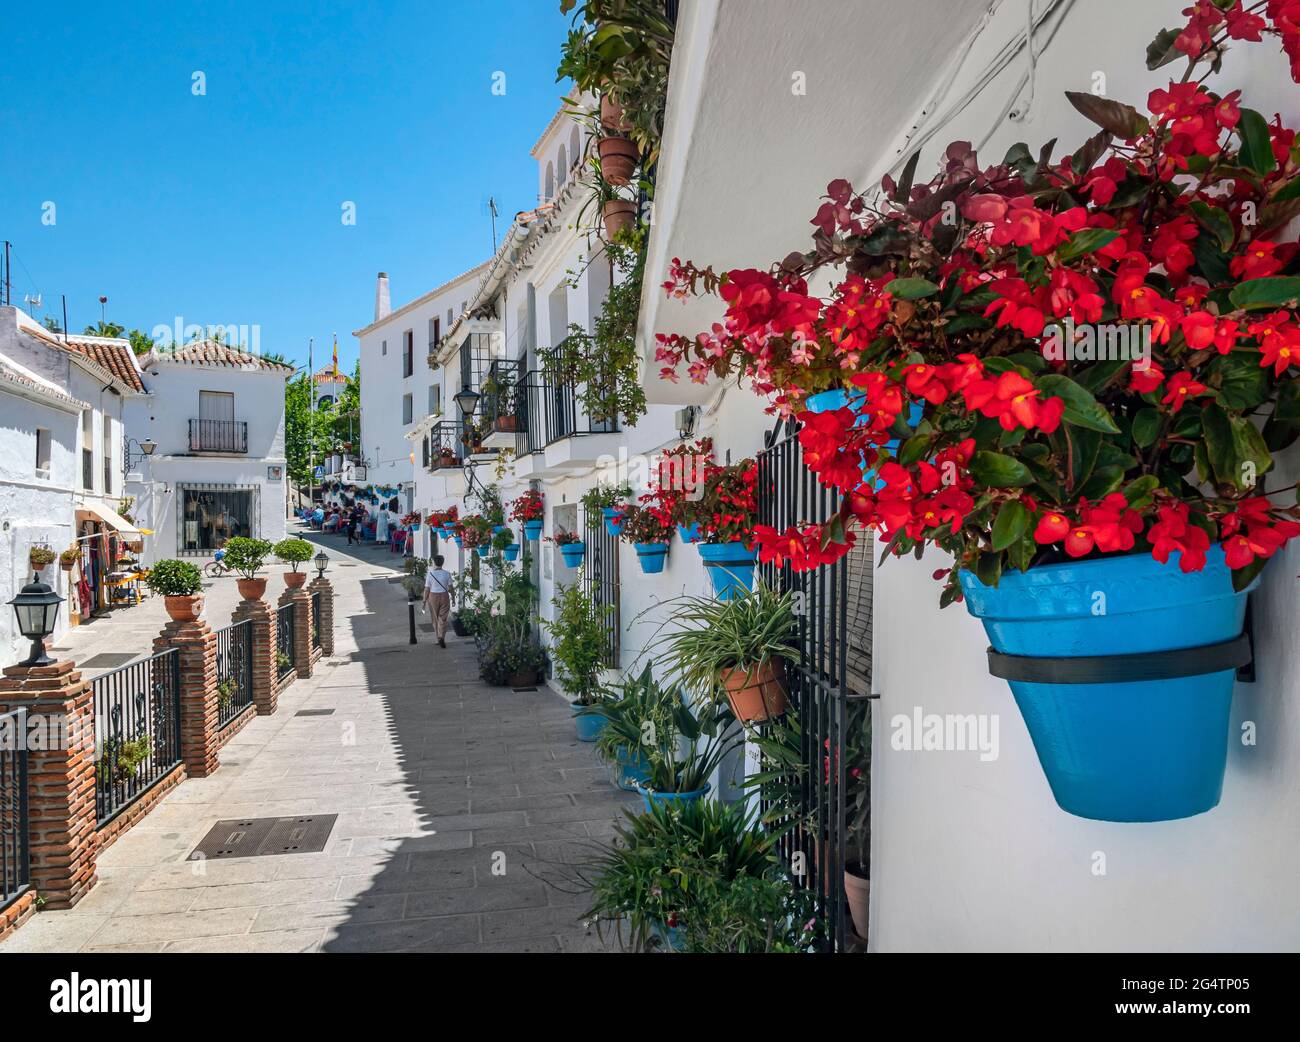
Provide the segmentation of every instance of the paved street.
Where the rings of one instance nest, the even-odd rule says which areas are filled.
[[[407,643],[405,594],[395,582],[401,559],[373,545],[347,556],[342,538],[312,535],[331,554],[336,591],[336,656],[282,694],[276,715],[257,718],[221,751],[222,768],[211,778],[185,781],[99,859],[99,885],[72,911],[41,912],[0,946],[0,953],[35,951],[561,951],[601,949],[601,942],[578,921],[585,899],[569,881],[632,798],[612,787],[591,746],[576,741],[568,704],[544,686],[532,693],[485,687],[477,678],[472,643],[452,638],[444,651],[423,628],[414,648]],[[218,819],[336,813],[338,817],[324,852],[187,862],[186,858]],[[144,647],[164,621],[158,598],[121,617],[86,628],[64,642],[82,654]],[[221,625],[238,597],[230,578],[209,589],[208,620]],[[278,567],[272,566],[271,598],[279,594]],[[325,715],[295,716],[300,710],[333,711]]]

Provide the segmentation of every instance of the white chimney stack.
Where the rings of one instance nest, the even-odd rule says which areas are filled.
[[[386,273],[380,272],[377,278],[374,319],[378,321],[388,316],[391,311],[388,277]]]

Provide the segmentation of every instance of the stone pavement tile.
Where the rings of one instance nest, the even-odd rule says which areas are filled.
[[[338,881],[335,897],[342,900],[348,900],[380,893],[413,893],[437,890],[469,888],[475,886],[475,877],[473,867],[465,865],[450,864],[409,870],[391,869],[382,871],[376,876],[354,876],[344,877]]]
[[[274,880],[332,879],[378,873],[397,859],[406,860],[407,854],[392,854],[338,855],[323,852],[276,856],[277,864]],[[395,845],[402,841],[394,841]]]
[[[156,954],[164,951],[167,942],[155,941],[102,946],[90,945],[83,947],[81,951],[88,954]]]
[[[108,920],[94,936],[95,944],[106,945],[139,942],[181,940],[206,936],[246,933],[255,918],[256,910],[251,908],[238,908],[179,913],[170,913],[130,916],[116,916]]]
[[[573,806],[572,797],[566,793],[549,793],[522,795],[479,795],[479,790],[475,789],[470,798],[470,807],[474,814],[499,811],[527,810]]]
[[[546,889],[541,883],[527,883],[508,887],[476,887],[469,889],[424,892],[406,895],[406,917],[413,918],[503,910],[545,907],[547,903]]]
[[[309,902],[333,899],[342,875],[333,878],[297,879],[209,887],[198,891],[191,910],[259,908],[296,902]]]
[[[66,912],[53,911],[36,913],[20,928],[0,943],[0,954],[13,954],[35,952],[74,952],[80,950],[111,920],[109,916],[87,915],[72,915]]]
[[[490,847],[513,843],[529,843],[537,841],[559,841],[585,838],[587,834],[583,821],[566,821],[533,825],[525,827],[483,829],[474,831],[474,845],[478,847]]]
[[[488,829],[521,828],[528,824],[524,811],[520,810],[480,813],[470,813],[455,815],[433,817],[426,821],[427,826],[436,831],[446,831]]]
[[[582,931],[582,925],[573,908],[542,907],[483,913],[481,917],[482,940],[486,943],[537,936],[555,936],[562,933]]]
[[[392,923],[348,924],[329,930],[321,947],[324,952],[374,952],[416,950],[437,951],[446,946],[465,944],[476,944],[481,941],[477,915],[468,914],[419,919],[410,919]]]
[[[303,953],[319,951],[325,931],[318,926],[304,929],[189,938],[168,942],[163,949],[164,953],[203,952],[244,953]]]
[[[462,850],[470,848],[473,844],[471,832],[461,830],[419,835],[415,837],[381,837],[361,836],[351,840],[351,854],[358,856],[379,852],[399,850],[405,852]]]
[[[140,882],[140,890],[177,889],[225,885],[237,883],[268,882],[273,878],[276,869],[274,856],[249,859],[212,860],[198,862],[186,862],[158,867]],[[129,834],[118,843],[129,838]]]
[[[563,822],[606,821],[619,817],[624,807],[631,809],[641,805],[639,796],[600,804],[550,808],[530,809],[527,813],[529,824],[533,826]]]
[[[335,900],[281,905],[259,909],[251,930],[252,933],[275,931],[317,929],[353,924],[401,920],[408,897],[403,894],[382,894],[346,901]]]
[[[563,950],[559,941],[553,937],[532,937],[508,940],[489,944],[479,943],[464,945],[458,945],[428,949],[414,948],[413,952],[427,951],[453,954],[468,953],[508,953],[512,954],[525,953],[556,953]]]

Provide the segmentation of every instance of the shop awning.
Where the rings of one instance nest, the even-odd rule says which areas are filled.
[[[100,505],[84,504],[76,509],[76,517],[78,522],[89,520],[98,521],[117,531],[125,541],[132,543],[139,542],[143,537],[143,533],[134,524],[106,506]]]

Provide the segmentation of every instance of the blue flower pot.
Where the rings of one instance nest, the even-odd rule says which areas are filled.
[[[504,524],[499,524],[497,525],[493,525],[492,530],[493,534],[498,534],[504,531],[506,531],[508,526]]]
[[[543,527],[543,519],[536,519],[523,522],[523,528],[526,538],[530,541],[537,541],[540,537]]]
[[[485,558],[489,555],[491,548],[490,544],[484,544],[476,547],[475,550],[480,558]]]
[[[603,507],[602,512],[607,532],[612,536],[617,537],[621,533],[623,509],[620,507]]]
[[[454,536],[454,541],[459,548],[463,548],[464,543],[463,536],[458,535]]]
[[[743,542],[734,541],[726,543],[698,543],[697,547],[710,578],[716,598],[725,601],[751,591],[757,552],[753,549],[746,548]]]
[[[584,742],[595,742],[608,724],[608,718],[602,714],[591,711],[592,707],[582,707],[575,703],[571,707],[573,714],[578,740]]]
[[[633,754],[629,754],[626,750],[620,750],[617,756],[617,764],[620,770],[617,786],[624,791],[639,791],[639,786],[645,782],[648,778],[650,767],[640,750]]]
[[[699,800],[711,790],[711,783],[706,783],[703,788],[687,792],[656,792],[649,789],[643,783],[637,785],[637,790],[641,795],[645,809],[649,812],[655,804],[672,806],[676,807]]]
[[[671,952],[680,952],[684,944],[684,936],[680,927],[668,927],[658,921],[653,924],[653,932],[659,939],[665,950]]]
[[[585,553],[585,543],[581,542],[562,544],[559,548],[565,564],[570,568],[576,569],[581,566]]]
[[[669,544],[665,542],[656,542],[654,543],[635,543],[634,545],[642,571],[647,574],[654,574],[661,573],[664,569],[669,548]]]
[[[421,522],[414,522],[408,526],[411,531],[419,531],[421,526]]]
[[[448,524],[442,525],[442,533],[444,537],[452,537],[455,533],[454,525]]]
[[[679,536],[683,542],[689,544],[698,543],[701,538],[700,523],[693,523],[689,525],[677,525],[677,531]]]
[[[1225,769],[1235,669],[1179,678],[1113,683],[1009,683],[1057,803],[1065,811],[1091,820],[1150,822],[1184,818],[1208,811],[1219,803]],[[1002,574],[998,588],[987,587],[968,571],[960,575],[968,610],[981,620],[995,652],[1028,657],[1110,656],[1193,648],[1232,640],[1242,633],[1248,591],[1234,592],[1221,547],[1213,546],[1202,572],[1181,573],[1176,554],[1163,566],[1147,553],[1067,563]]]
[[[513,543],[503,549],[503,557],[508,562],[513,562],[518,558],[521,548],[520,544]]]
[[[829,390],[810,396],[805,403],[808,410],[816,413],[832,411],[846,406],[856,410],[862,407],[865,395],[857,392],[851,396],[843,390]],[[915,402],[909,407],[908,422],[914,429],[922,419],[923,409],[920,403]],[[883,487],[883,483],[874,478],[874,471],[863,463],[862,470],[864,478],[872,483],[872,487],[876,489]],[[900,443],[900,439],[891,439],[884,446],[892,453],[897,453]],[[854,426],[860,426],[870,422],[870,415],[864,413],[859,416]]]

